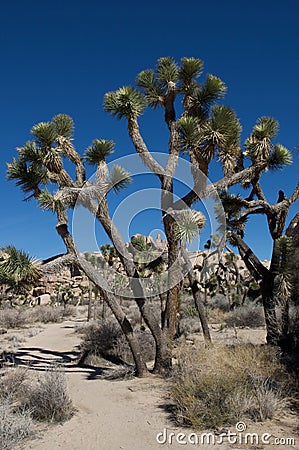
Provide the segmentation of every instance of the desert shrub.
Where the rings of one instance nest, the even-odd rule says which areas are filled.
[[[1,450],[9,450],[13,448],[22,440],[30,434],[32,422],[31,418],[30,411],[26,409],[15,410],[12,404],[8,398],[0,399],[0,446]]]
[[[181,307],[180,314],[182,318],[193,318],[198,317],[198,313],[195,306],[191,304],[192,305],[188,304]]]
[[[229,311],[231,306],[229,301],[227,297],[225,295],[217,293],[214,297],[211,298],[209,302],[209,306],[214,309],[219,309],[220,311],[227,312]]]
[[[5,308],[0,310],[0,326],[6,328],[21,328],[26,326],[29,322],[30,315],[27,313],[29,312],[24,309],[10,308]]]
[[[186,337],[187,335],[198,332],[201,330],[200,323],[198,315],[197,317],[185,317],[180,320],[178,324],[178,333],[180,336],[183,335]]]
[[[287,394],[288,376],[284,368],[280,363],[274,350],[270,348],[249,345],[245,346],[228,347],[222,346],[210,348],[198,347],[183,347],[178,356],[178,366],[175,372],[171,394],[175,404],[174,412],[176,420],[181,424],[186,424],[198,429],[212,428],[232,424],[241,419],[249,418],[255,420],[263,420],[276,416],[287,404]]]
[[[43,328],[39,327],[32,327],[26,331],[26,337],[28,337],[28,338],[36,336],[38,334],[43,331]]]
[[[92,322],[87,326],[82,328],[83,336],[83,340],[81,346],[81,352],[88,354],[93,354],[99,356],[109,355],[113,354],[113,350],[117,344],[117,339],[121,337],[122,332],[119,326],[115,321],[111,320],[107,320],[103,322]]]
[[[18,399],[23,386],[28,374],[28,369],[23,368],[19,367],[13,367],[0,372],[0,399],[7,398],[14,401]]]
[[[103,322],[93,322],[86,326],[79,329],[83,334],[83,340],[81,346],[81,351],[84,359],[80,362],[86,362],[86,357],[89,356],[89,362],[91,356],[98,356],[108,358],[115,358],[129,364],[133,363],[133,361],[130,349],[126,339],[122,332],[121,328],[115,320],[107,320]],[[148,331],[136,330],[136,334],[141,346],[143,358],[148,361],[154,359],[155,351],[155,344],[151,334]]]
[[[60,422],[67,420],[73,415],[74,409],[67,388],[66,377],[62,367],[58,365],[54,365],[44,373],[40,375],[36,381],[27,386],[25,399],[25,404],[32,412],[32,416],[37,420],[43,421]]]
[[[248,327],[253,328],[260,327],[265,325],[264,315],[262,306],[253,304],[249,304],[247,305],[241,306],[232,311],[226,319],[227,326],[232,327],[236,326],[241,327]]]
[[[142,356],[145,362],[151,361],[155,359],[155,343],[153,338],[150,332],[146,330],[136,330],[135,332],[136,336],[139,341],[142,352]],[[129,364],[133,364],[134,363],[132,355],[127,341],[124,335],[123,334],[117,339],[116,343],[115,348],[116,355],[124,361]]]
[[[63,309],[62,311],[62,315],[64,318],[69,317],[75,317],[77,314],[76,306],[67,304]]]
[[[60,321],[62,317],[62,307],[46,306],[36,306],[36,307],[32,309],[32,321],[35,321],[44,323],[48,323],[52,322],[55,323]]]
[[[10,344],[12,348],[19,348],[21,344],[25,342],[26,341],[26,337],[24,335],[20,334],[18,334],[14,333],[7,336],[7,339]]]

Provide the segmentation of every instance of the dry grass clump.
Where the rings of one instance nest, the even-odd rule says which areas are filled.
[[[66,377],[62,367],[58,365],[53,365],[48,371],[39,376],[37,380],[26,387],[26,400],[25,404],[32,412],[33,418],[39,421],[62,422],[68,420],[73,415],[74,409],[72,402],[69,396],[67,388]]]
[[[184,335],[186,337],[191,334],[200,332],[201,330],[200,322],[198,317],[185,317],[181,319],[180,320],[178,324],[178,335],[180,336]]]
[[[240,306],[233,310],[226,319],[226,323],[228,327],[232,327],[236,326],[241,327],[247,327],[252,328],[261,327],[265,325],[265,321],[264,316],[263,307],[259,305],[251,304]]]
[[[83,335],[83,339],[81,345],[81,349],[82,357],[80,362],[83,363],[96,364],[97,357],[103,357],[114,362],[132,364],[133,360],[129,346],[125,337],[120,327],[116,321],[111,319],[101,322],[92,322],[86,326],[79,328]],[[155,344],[151,334],[148,331],[136,330],[136,334],[140,342],[143,358],[147,361],[153,360],[155,356]]]
[[[32,309],[32,321],[34,322],[51,323],[56,323],[60,321],[62,316],[62,312],[61,307],[45,306],[37,306]]]
[[[30,411],[26,409],[22,409],[16,410],[13,405],[8,398],[0,399],[0,446],[1,450],[8,450],[12,449],[21,441],[25,438],[28,437],[31,432],[32,421]]]
[[[26,326],[30,321],[30,316],[29,311],[24,309],[10,308],[5,308],[0,310],[0,327],[9,328],[22,328]]]
[[[9,369],[1,371],[0,376],[0,399],[7,398],[15,402],[19,400],[20,394],[22,391],[23,386],[28,376],[28,370],[24,368],[18,367],[14,367]]]
[[[7,370],[1,371],[0,376],[0,448],[6,450],[10,450],[22,440],[30,434],[31,430],[32,420],[29,408],[24,408],[21,401],[22,391],[27,375],[28,370],[21,368],[12,368]]]
[[[72,416],[74,408],[67,392],[66,379],[64,373],[59,366],[53,366],[45,373],[41,374],[37,380],[29,379],[30,372],[28,369],[16,367],[3,370],[0,373],[0,450],[9,450],[13,448],[25,438],[30,435],[33,423],[33,419],[59,422],[67,420]]]
[[[66,307],[58,306],[50,306],[36,306],[33,308],[11,308],[7,307],[0,310],[0,327],[7,328],[23,328],[35,322],[49,323],[54,322],[52,323],[58,322],[64,318],[75,316],[77,312],[75,307],[72,305],[66,305]]]
[[[258,421],[269,419],[281,413],[287,407],[287,385],[289,378],[273,349],[266,347],[259,347],[251,345],[233,347],[217,346],[206,348],[200,346],[191,348],[187,346],[182,348],[178,357],[178,367],[175,372],[171,394],[175,404],[175,416],[177,421],[198,429],[213,428],[236,423],[238,420],[248,418]]]
[[[81,346],[81,351],[84,353],[95,354],[93,355],[101,356],[112,355],[115,348],[117,344],[117,340],[121,337],[122,332],[119,326],[115,321],[111,320],[107,320],[102,322],[92,322],[86,326],[82,327],[83,339]]]
[[[209,304],[210,308],[217,309],[224,312],[229,312],[231,308],[230,302],[226,296],[222,294],[216,294],[214,297],[210,298]]]
[[[65,318],[72,317],[76,317],[77,315],[77,310],[75,306],[73,305],[66,305],[62,310],[62,316]]]

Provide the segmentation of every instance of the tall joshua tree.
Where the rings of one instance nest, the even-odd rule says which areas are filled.
[[[265,170],[279,170],[292,163],[292,154],[280,144],[274,144],[272,140],[276,137],[278,130],[278,122],[272,117],[263,117],[258,120],[245,144],[246,150],[244,155],[249,157],[253,164],[265,164],[264,168],[256,173],[246,187],[252,187],[248,197],[230,194],[223,192],[222,199],[227,216],[227,223],[229,231],[229,239],[232,244],[238,247],[239,252],[247,267],[255,278],[260,283],[267,329],[267,341],[272,344],[285,343],[287,331],[286,324],[287,320],[286,307],[280,316],[284,318],[284,324],[279,323],[277,315],[277,309],[279,305],[286,304],[291,292],[290,281],[290,243],[287,237],[283,236],[287,217],[290,208],[297,200],[299,196],[299,183],[295,186],[292,194],[288,197],[279,189],[276,203],[272,204],[268,201],[260,183],[261,176]],[[246,244],[244,237],[246,223],[251,215],[262,214],[267,218],[268,230],[273,242],[269,269],[260,261],[251,248]]]
[[[120,119],[124,118],[127,122],[128,132],[136,151],[147,166],[160,179],[161,191],[161,208],[163,215],[163,221],[168,247],[168,262],[169,284],[165,314],[166,318],[165,323],[170,339],[174,336],[176,328],[179,288],[177,268],[175,264],[179,255],[179,241],[175,231],[176,220],[172,211],[189,208],[202,196],[206,196],[206,179],[211,161],[216,155],[222,164],[224,177],[216,188],[227,187],[255,174],[256,166],[243,171],[242,152],[239,144],[241,127],[233,110],[217,103],[225,94],[227,88],[222,80],[209,74],[203,82],[197,81],[203,70],[203,61],[195,58],[182,58],[180,66],[171,57],[163,57],[158,60],[156,68],[142,71],[136,78],[136,87],[126,86],[105,95],[104,104],[105,110]],[[168,144],[164,150],[170,155],[164,168],[160,165],[143,139],[140,128],[139,119],[147,106],[154,109],[161,107],[164,111],[164,120],[169,132]],[[192,172],[194,179],[194,188],[180,201],[174,201],[173,181],[180,152],[187,154],[192,165]],[[179,98],[182,102],[177,108]]]
[[[69,192],[62,195],[63,188],[72,188],[75,193],[82,188],[85,182],[85,168],[83,159],[76,151],[72,143],[73,121],[69,116],[61,114],[56,116],[49,122],[42,122],[32,128],[31,133],[34,139],[18,149],[19,157],[13,159],[12,163],[8,164],[8,179],[16,180],[16,184],[20,186],[25,194],[35,198],[41,208],[53,211],[57,217],[56,231],[63,240],[67,251],[66,255],[58,257],[57,259],[46,261],[45,270],[54,270],[68,264],[76,264],[83,270],[91,281],[98,286],[103,297],[113,312],[129,343],[135,362],[137,375],[142,376],[147,369],[142,359],[140,347],[131,325],[115,297],[103,288],[101,281],[97,272],[93,267],[79,252],[68,227],[67,207],[73,204]],[[62,155],[75,164],[76,170],[76,177],[74,181],[64,167]],[[98,171],[101,171],[101,162],[109,149],[109,143],[97,142],[92,145],[102,151]],[[47,183],[55,183],[58,189],[56,197],[47,189]],[[124,186],[125,180],[112,180],[112,185]]]

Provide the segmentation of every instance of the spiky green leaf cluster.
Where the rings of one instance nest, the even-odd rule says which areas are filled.
[[[176,238],[177,239],[184,242],[192,242],[199,234],[205,223],[205,219],[204,215],[200,212],[189,209],[185,209],[187,210],[176,211],[174,216],[175,220],[175,225],[174,230]]]
[[[239,147],[240,136],[241,130],[241,126],[239,121],[234,111],[230,108],[226,106],[222,105],[214,105],[212,108],[212,115],[211,119],[207,122],[203,128],[203,132],[205,139],[209,141],[219,148],[228,151]]]
[[[73,119],[69,116],[65,114],[59,114],[55,116],[54,116],[52,120],[55,130],[58,136],[62,136],[67,138],[71,138],[73,134],[74,130],[74,124]]]
[[[45,169],[38,165],[33,164],[29,166],[23,158],[16,159],[14,157],[12,163],[7,164],[7,176],[8,180],[17,180],[16,185],[21,187],[24,193],[29,193],[36,190],[40,184],[46,184],[47,180],[47,173]]]
[[[185,57],[181,59],[181,66],[179,70],[178,77],[181,83],[180,87],[181,91],[187,94],[191,93],[194,87],[196,87],[196,79],[201,75],[203,68],[203,63],[200,59],[194,58],[189,58]]]
[[[37,198],[39,205],[42,210],[48,210],[55,211],[57,208],[57,206],[53,196],[48,190],[49,189],[44,189],[46,190],[41,191]]]
[[[159,85],[156,74],[155,74],[154,70],[144,70],[137,75],[136,82],[137,86],[143,89],[147,102],[150,107],[155,108],[161,104],[163,104],[163,94],[164,96],[163,88]]]
[[[146,237],[143,235],[136,235],[132,237],[131,242],[131,243],[136,250],[140,252],[147,252],[151,247],[151,245],[146,241]]]
[[[256,139],[260,141],[264,139],[271,139],[275,138],[277,134],[279,129],[279,125],[277,120],[272,117],[264,116],[259,119],[258,119],[256,124],[253,129],[252,136]]]
[[[23,147],[17,148],[17,150],[19,154],[19,159],[28,162],[39,163],[40,161],[40,156],[36,142],[32,141],[27,141]]]
[[[190,110],[192,114],[202,116],[207,110],[210,106],[218,100],[224,97],[227,89],[225,83],[221,79],[210,74],[208,74],[206,78],[206,82],[201,85],[197,86],[192,94],[193,99],[192,106]]]
[[[58,174],[63,170],[63,164],[61,154],[61,150],[58,144],[58,138],[71,139],[74,127],[73,120],[68,115],[62,114],[58,114],[49,122],[41,122],[32,127],[31,132],[35,140],[26,142],[24,146],[17,149],[20,157],[14,158],[12,163],[8,164],[7,177],[10,180],[17,180],[16,185],[21,187],[25,194],[33,190],[36,195],[40,184],[46,184],[48,180],[48,172]]]
[[[249,156],[253,163],[265,161],[265,162],[269,161],[270,155],[273,148],[272,139],[276,137],[278,130],[279,126],[277,120],[271,117],[266,116],[259,119],[254,127],[252,132],[248,139],[246,140],[245,145],[246,152],[245,154]]]
[[[240,195],[236,195],[225,192],[223,192],[219,195],[222,203],[222,207],[225,212],[226,222],[227,227],[242,237],[244,236],[246,221],[247,223],[247,217],[245,216],[241,219],[241,210],[243,206],[243,200]],[[217,206],[220,210],[221,212],[221,207]],[[236,244],[231,242],[233,246]]]
[[[54,143],[57,137],[57,133],[55,127],[55,125],[51,122],[40,122],[32,127],[31,132],[31,134],[35,137],[37,142],[41,147],[50,148]]]
[[[14,246],[7,246],[0,249],[0,283],[9,286],[15,294],[26,293],[32,286],[35,283],[39,280],[42,274],[40,263],[21,250],[17,250]]]
[[[292,164],[293,160],[291,152],[285,147],[280,144],[278,144],[274,146],[269,159],[269,168],[272,170],[282,169],[284,166]]]
[[[203,67],[203,63],[200,59],[192,58],[182,58],[180,67],[171,57],[163,57],[158,60],[156,70],[148,69],[140,72],[136,79],[136,83],[143,91],[146,97],[148,105],[154,108],[160,105],[163,105],[165,97],[170,91],[175,94],[182,93],[190,95],[194,93],[194,89],[199,87],[196,80],[200,75]]]
[[[230,218],[238,219],[240,214],[240,212],[243,206],[243,200],[239,194],[238,195],[232,194],[226,192],[222,192],[219,196],[222,204],[222,206],[225,212],[227,220],[228,219],[232,219]]]
[[[246,151],[245,155],[250,157],[253,163],[263,162],[267,163],[268,168],[274,170],[283,168],[284,166],[292,164],[292,156],[288,149],[280,144],[273,145],[272,139],[276,137],[279,127],[278,121],[271,117],[261,117],[257,122],[253,129],[252,133],[246,141],[245,146]]]
[[[132,87],[130,86],[124,86],[115,91],[106,93],[104,99],[104,107],[105,111],[110,113],[115,116],[119,119],[125,117],[129,119],[135,119],[142,114],[146,105],[146,99],[144,95]]]
[[[114,165],[112,171],[110,175],[110,182],[111,186],[115,192],[117,192],[126,187],[127,185],[132,183],[132,179],[128,171],[122,167],[118,165]]]
[[[169,83],[171,83],[175,85],[178,79],[179,72],[179,68],[175,61],[170,57],[163,57],[158,59],[157,72],[157,76],[159,84],[164,88],[168,88],[169,87]]]
[[[188,116],[183,116],[178,122],[179,127],[180,131],[181,141],[181,147],[183,151],[187,151],[191,150],[199,144],[200,135],[199,132],[199,122],[196,117]]]
[[[87,163],[91,165],[95,165],[105,160],[106,157],[110,155],[114,152],[114,142],[111,140],[99,139],[95,139],[92,143],[92,145],[87,148],[84,155],[84,158]]]

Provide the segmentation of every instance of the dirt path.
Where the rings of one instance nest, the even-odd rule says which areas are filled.
[[[61,324],[55,324],[49,325],[38,335],[29,339],[26,344],[18,353],[19,361],[23,363],[30,362],[31,370],[42,371],[54,360],[64,360],[66,370],[69,392],[77,411],[73,418],[62,425],[52,426],[33,441],[26,442],[26,449],[45,450],[67,449],[83,450],[145,450],[167,448],[175,449],[182,448],[181,444],[163,445],[156,443],[156,435],[165,428],[170,432],[174,430],[173,425],[168,421],[167,414],[161,407],[165,401],[164,382],[159,378],[126,380],[122,381],[109,381],[97,378],[97,372],[91,369],[77,367],[74,363],[77,354],[75,346],[80,343],[80,336],[74,333],[75,322],[68,321]]]
[[[171,423],[167,414],[163,408],[163,404],[167,403],[165,396],[165,382],[159,378],[125,380],[121,381],[110,381],[99,379],[97,371],[87,368],[80,368],[75,365],[75,359],[77,355],[76,347],[80,341],[80,336],[74,333],[75,321],[63,322],[65,323],[47,325],[41,333],[27,340],[26,345],[18,351],[19,362],[23,363],[30,362],[31,369],[37,372],[42,371],[54,360],[63,360],[65,365],[69,392],[77,411],[71,420],[61,425],[54,425],[47,428],[33,440],[26,443],[25,448],[37,450],[119,450],[145,450],[195,448],[221,450],[247,448],[258,448],[253,446],[207,445],[184,445],[176,442],[161,444],[157,443],[156,436],[166,428],[168,433],[184,431],[190,434],[191,430],[178,430]],[[278,449],[299,447],[274,446]],[[159,441],[163,441],[162,435]]]

